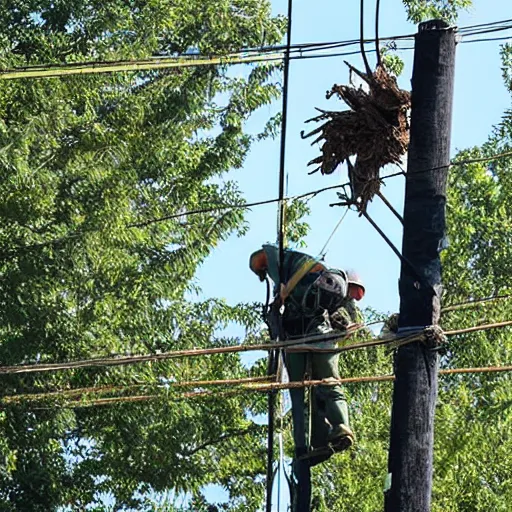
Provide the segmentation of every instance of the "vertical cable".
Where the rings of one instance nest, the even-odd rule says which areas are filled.
[[[364,44],[365,43],[364,38],[364,0],[360,0],[360,49],[365,66],[366,75],[371,76],[372,74],[365,51]]]
[[[282,122],[280,148],[279,186],[279,191],[278,195],[279,199],[278,230],[279,252],[279,270],[280,284],[285,281],[283,265],[284,255],[284,210],[285,206],[284,201],[285,175],[285,161],[286,145],[287,123],[288,99],[289,70],[290,64],[291,33],[292,25],[292,0],[288,0],[288,20],[287,37],[284,61],[283,80],[282,115]]]
[[[268,392],[268,429],[267,452],[266,486],[266,512],[271,512],[272,506],[273,470],[274,446],[274,424],[275,410],[276,392],[272,390]],[[271,375],[275,363],[277,350],[269,351],[268,375]]]
[[[292,0],[288,0],[288,20],[286,46],[284,61],[283,77],[282,118],[280,152],[279,180],[278,227],[279,260],[279,282],[277,287],[278,293],[285,280],[284,269],[284,199],[285,177],[285,155],[287,126],[288,94],[291,40],[292,18]],[[272,504],[273,457],[274,455],[274,423],[276,394],[274,390],[268,393],[268,433],[267,456],[267,481],[266,512],[271,512]],[[268,367],[269,371],[273,370],[278,358],[278,351],[273,351],[269,353],[269,363]],[[281,332],[282,328],[280,314],[279,310],[274,308],[273,314],[277,316],[278,330],[277,335],[278,339],[282,338]]]
[[[376,5],[375,26],[375,42],[376,52],[377,62],[377,66],[381,66],[382,65],[380,52],[379,41],[379,29],[380,7],[380,0],[376,0]]]

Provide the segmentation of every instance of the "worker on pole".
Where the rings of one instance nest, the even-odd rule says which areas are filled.
[[[306,377],[314,380],[339,379],[338,362],[339,354],[327,351],[319,352],[314,349],[334,349],[339,338],[347,334],[349,328],[361,320],[355,302],[363,298],[365,291],[364,285],[355,273],[326,267],[324,263],[304,253],[287,249],[284,254],[283,271],[284,283],[280,290],[274,289],[275,299],[284,309],[282,313],[282,326],[286,340],[296,338],[298,343],[287,347],[285,361],[290,381],[303,381]],[[293,431],[297,459],[308,460],[311,466],[326,460],[334,453],[348,449],[354,444],[355,438],[350,426],[348,406],[341,385],[315,385],[311,397],[311,437],[307,443],[305,415],[305,388],[290,389],[292,403]],[[279,283],[278,250],[275,245],[265,245],[250,256],[250,268],[263,281],[269,277],[275,283]],[[316,336],[323,339],[300,343],[300,338]]]

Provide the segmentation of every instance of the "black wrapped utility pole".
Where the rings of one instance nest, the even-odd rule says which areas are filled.
[[[399,333],[410,334],[438,323],[440,314],[441,268],[439,253],[444,244],[445,228],[446,185],[450,155],[450,141],[455,53],[455,30],[442,21],[435,20],[420,24],[416,39],[412,86],[411,136],[409,150],[404,213],[403,256],[416,270],[417,276],[408,266],[402,265],[399,288],[400,300]],[[395,358],[395,371],[388,470],[388,489],[385,496],[385,512],[430,512],[433,459],[433,433],[438,371],[437,353],[420,341],[398,348]]]

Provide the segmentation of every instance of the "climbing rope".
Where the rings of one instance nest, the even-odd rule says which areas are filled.
[[[327,252],[327,248],[332,240],[335,234],[339,228],[348,213],[348,208],[344,213],[340,218],[340,219],[336,225],[330,235],[326,241],[319,254],[321,259],[325,257]]]

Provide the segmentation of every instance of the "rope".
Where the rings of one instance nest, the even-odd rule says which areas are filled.
[[[278,435],[279,447],[279,455],[277,471],[277,511],[280,512],[281,508],[281,489],[282,471],[286,475],[284,455],[284,438],[283,440],[284,424],[283,419],[285,414],[284,405],[284,396],[281,392],[279,396],[279,431]],[[284,367],[284,363],[282,354],[281,352],[279,359],[279,371],[275,381],[283,382],[285,372],[283,371]]]
[[[217,393],[210,390],[189,392],[174,396],[170,396],[163,394],[155,394],[104,398],[91,400],[87,402],[78,400],[58,406],[44,407],[35,407],[31,409],[79,408],[108,405],[123,403],[133,403],[165,399],[175,401],[186,399],[206,397],[218,397],[233,396],[250,392],[264,392],[287,389],[296,389],[322,385],[327,386],[395,381],[394,375],[378,375],[376,376],[364,376],[336,379],[311,380],[297,381],[285,383],[273,383],[253,385],[245,384],[238,389]],[[476,367],[445,369],[439,371],[439,375],[468,374],[512,372],[512,366],[492,366],[490,367]],[[0,404],[9,405],[3,398]]]
[[[320,258],[324,258],[326,254],[328,245],[329,245],[333,238],[336,232],[342,223],[348,213],[349,209],[346,209],[344,213],[336,225],[322,248],[319,254]]]

